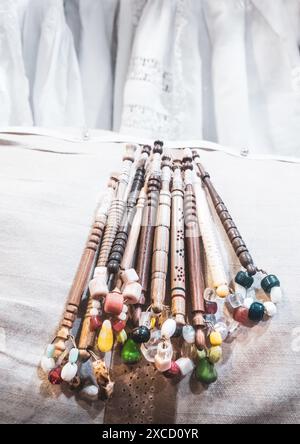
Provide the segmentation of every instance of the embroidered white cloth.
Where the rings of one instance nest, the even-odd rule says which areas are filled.
[[[97,199],[106,183],[110,171],[119,171],[123,148],[121,143],[104,142],[109,137],[119,141],[120,134],[105,134],[95,131],[89,141],[81,142],[76,130],[53,132],[52,137],[37,135],[0,134],[0,247],[1,251],[0,272],[0,423],[102,423],[105,405],[100,402],[93,405],[47,383],[38,370],[39,360],[58,325],[64,305],[89,229]],[[242,329],[233,343],[224,343],[224,359],[218,366],[219,380],[207,390],[185,378],[178,384],[176,405],[169,405],[167,392],[163,418],[165,422],[190,423],[300,423],[300,320],[298,283],[300,242],[298,202],[300,198],[300,165],[268,159],[249,159],[220,152],[200,151],[203,162],[232,214],[257,264],[280,278],[285,297],[274,318],[251,329]],[[229,266],[236,270],[237,263],[230,254]],[[114,421],[123,423],[122,415]],[[67,140],[73,133],[73,141]]]

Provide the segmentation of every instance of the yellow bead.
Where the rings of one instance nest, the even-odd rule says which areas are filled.
[[[156,323],[156,317],[153,317],[151,318],[150,329],[153,329],[155,327]]]
[[[105,353],[111,350],[113,346],[113,332],[111,323],[109,320],[105,320],[102,325],[98,338],[97,346],[100,351]]]
[[[217,296],[222,297],[220,298],[224,298],[228,296],[230,291],[229,290],[228,286],[226,285],[221,285],[217,287],[216,292]]]
[[[208,354],[209,361],[214,364],[218,362],[221,359],[222,355],[222,350],[220,346],[214,346],[209,349]]]
[[[222,337],[220,333],[215,331],[213,331],[210,335],[209,337],[211,345],[214,346],[218,346],[222,344]]]
[[[117,342],[123,344],[125,343],[127,339],[127,335],[125,330],[124,329],[120,331],[117,336]]]

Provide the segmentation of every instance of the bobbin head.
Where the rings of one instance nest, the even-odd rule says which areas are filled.
[[[185,149],[184,150],[182,162],[182,167],[184,171],[188,169],[192,170],[193,169],[192,158],[192,154],[190,149],[187,148]]]
[[[125,151],[125,156],[124,154],[123,160],[129,160],[133,162],[134,161],[135,153],[137,146],[133,144],[126,144]]]
[[[163,150],[163,142],[159,140],[156,140],[154,143],[153,151],[154,155],[156,153],[162,154]]]
[[[151,146],[149,145],[143,145],[143,147],[141,153],[144,154],[148,155],[149,156],[151,152]]]

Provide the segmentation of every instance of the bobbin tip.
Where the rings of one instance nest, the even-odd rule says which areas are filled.
[[[205,336],[204,332],[202,328],[197,328],[195,334],[195,344],[198,350],[202,350],[205,348],[206,342]]]

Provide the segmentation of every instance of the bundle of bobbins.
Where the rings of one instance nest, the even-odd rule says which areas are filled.
[[[282,296],[278,278],[257,267],[235,223],[202,164],[198,152],[185,149],[175,159],[171,151],[165,150],[161,141],[156,141],[152,146],[125,145],[121,175],[112,175],[99,207],[69,295],[61,326],[52,343],[48,345],[40,363],[51,384],[66,383],[91,399],[108,398],[112,395],[114,384],[110,375],[109,354],[120,352],[123,363],[133,365],[143,358],[150,362],[168,378],[181,378],[191,373],[202,384],[212,384],[218,379],[215,365],[222,357],[222,344],[240,325],[248,327],[275,315]],[[217,234],[218,228],[211,213],[215,212],[241,265],[240,271],[234,276],[225,267]],[[73,326],[80,304],[84,304],[87,298],[88,302],[79,333],[74,337]],[[82,368],[90,360],[92,372],[88,378]],[[261,289],[265,295],[261,299]]]

